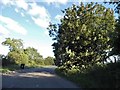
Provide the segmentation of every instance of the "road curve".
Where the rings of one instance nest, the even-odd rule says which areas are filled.
[[[60,77],[56,75],[54,71],[55,67],[44,67],[42,68],[38,68],[28,69],[16,71],[12,73],[8,74],[3,74],[2,77],[2,88],[80,88],[73,83]]]

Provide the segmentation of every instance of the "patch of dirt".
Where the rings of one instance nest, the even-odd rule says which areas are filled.
[[[32,73],[27,73],[19,75],[19,76],[24,77],[42,77],[40,76],[49,77],[54,77],[55,75],[45,72],[38,73],[34,72],[30,72]]]

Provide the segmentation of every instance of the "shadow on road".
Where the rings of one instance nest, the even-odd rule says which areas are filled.
[[[6,88],[51,88],[49,87],[53,88],[57,88],[59,87],[55,84],[58,83],[55,81],[59,79],[55,76],[53,75],[47,75],[44,73],[38,75],[38,73],[36,76],[36,73],[30,73],[32,74],[28,73],[30,74],[21,74],[17,76],[13,75],[3,75],[2,83],[2,87],[4,88],[8,87]]]
[[[32,69],[20,70],[15,72],[15,73],[8,74],[6,75],[2,75],[2,87],[5,88],[79,88],[74,84],[57,76],[54,71],[54,68],[34,68]]]

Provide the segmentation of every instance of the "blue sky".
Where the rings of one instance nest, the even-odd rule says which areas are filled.
[[[47,28],[49,24],[49,22],[55,23],[59,23],[61,21],[59,21],[60,19],[63,15],[61,11],[68,7],[70,7],[73,3],[78,4],[80,3],[78,2],[71,2],[67,0],[57,0],[57,3],[56,0],[41,0],[41,2],[36,0],[1,0],[0,3],[0,43],[6,40],[4,39],[8,37],[12,38],[21,39],[22,39],[24,43],[25,48],[30,46],[36,48],[40,54],[44,57],[50,56],[54,56],[51,44],[53,43],[52,38],[49,37]],[[7,49],[9,48],[0,44],[0,54],[4,54],[6,55],[9,50]],[[112,7],[110,6],[106,5],[108,7]],[[80,1],[82,0],[78,0]]]

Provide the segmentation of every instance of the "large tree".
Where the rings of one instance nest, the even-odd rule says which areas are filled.
[[[56,61],[58,65],[62,65],[68,63],[72,65],[76,65],[81,67],[83,65],[87,66],[90,64],[94,64],[98,62],[104,62],[106,59],[108,53],[111,48],[111,42],[110,38],[115,28],[115,23],[114,14],[113,10],[105,8],[105,7],[100,4],[96,4],[92,3],[84,5],[85,4],[81,3],[80,6],[73,5],[73,6],[66,9],[62,11],[64,13],[64,17],[61,20],[61,24],[55,25],[57,24],[50,24],[48,29],[50,30],[49,33],[52,38],[53,36],[53,40],[56,40],[53,45],[55,57],[56,57]]]
[[[27,54],[24,53],[23,48],[23,41],[20,39],[16,39],[12,38],[14,39],[9,38],[5,38],[7,39],[3,42],[2,43],[3,45],[8,46],[9,46],[10,53],[9,51],[8,54],[6,57],[7,63],[9,60],[9,63],[18,64],[24,63],[25,65],[28,61],[28,57]]]

